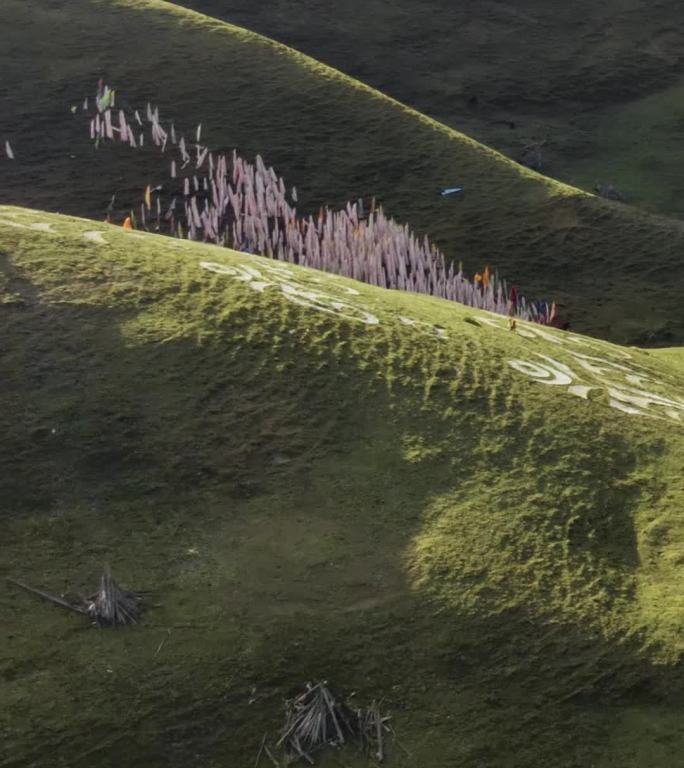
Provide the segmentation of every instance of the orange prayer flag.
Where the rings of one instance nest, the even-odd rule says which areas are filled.
[[[125,229],[132,229],[132,225],[130,216],[127,216],[124,220],[122,226]]]
[[[488,286],[490,282],[490,270],[489,266],[486,266],[482,277],[482,280],[485,287],[489,287]]]
[[[480,273],[476,273],[474,277],[474,280],[479,283],[480,282],[482,281],[482,276]]]

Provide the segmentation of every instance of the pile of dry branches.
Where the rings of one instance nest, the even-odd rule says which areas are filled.
[[[99,589],[88,603],[87,608],[88,614],[101,626],[136,624],[141,616],[143,608],[142,604],[143,596],[140,592],[121,590],[112,576],[110,568],[107,564],[100,581]]]
[[[390,718],[381,714],[379,706],[374,700],[368,709],[354,709],[344,702],[336,699],[327,686],[326,682],[307,684],[305,692],[286,702],[286,718],[277,744],[296,760],[303,760],[311,765],[315,764],[311,755],[326,747],[340,748],[350,743],[370,752],[379,762],[385,759],[385,735],[392,732],[389,722]],[[261,754],[264,750],[275,765],[280,765],[267,746],[265,736],[256,760],[258,765]]]
[[[286,702],[286,721],[277,746],[283,746],[288,750],[312,763],[307,751],[314,751],[326,745],[340,747],[355,736],[354,719],[354,712],[343,703],[338,703],[324,683],[320,683],[313,685],[308,684],[305,692]]]
[[[98,591],[88,598],[81,598],[80,602],[72,603],[63,597],[59,597],[27,585],[17,580],[8,577],[8,581],[33,594],[61,607],[92,618],[100,626],[111,626],[133,624],[139,622],[143,609],[143,593],[139,592],[122,590],[112,576],[109,566],[105,565]]]

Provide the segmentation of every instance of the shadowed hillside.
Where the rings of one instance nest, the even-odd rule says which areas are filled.
[[[0,206],[1,444],[0,455],[0,572],[54,592],[88,592],[105,560],[126,586],[154,590],[157,603],[139,628],[99,632],[77,618],[4,585],[0,597],[1,766],[72,767],[252,766],[262,734],[281,723],[282,700],[311,678],[324,677],[343,692],[384,699],[404,748],[393,747],[387,766],[671,768],[682,752],[682,654],[684,391],[681,378],[682,350],[647,352],[522,323],[511,333],[501,317],[425,296],[390,291],[212,246],[123,231],[119,226]],[[368,765],[347,750],[319,764]]]
[[[684,11],[676,0],[658,2],[613,0],[607,2],[543,0],[461,2],[394,0],[349,1],[332,6],[324,0],[181,0],[180,4],[241,25],[284,42],[519,160],[524,145],[544,139],[543,168],[548,175],[593,191],[596,182],[613,182],[631,202],[650,210],[680,217],[684,215],[684,153],[681,148],[682,96],[684,85]]]
[[[137,203],[145,185],[165,176],[156,153],[94,151],[80,115],[69,111],[91,93],[100,74],[131,104],[158,103],[164,116],[187,130],[202,121],[207,144],[218,149],[235,147],[247,157],[259,152],[300,190],[300,209],[307,213],[323,204],[340,205],[349,199],[377,195],[388,213],[431,237],[452,258],[461,259],[471,274],[488,262],[535,297],[557,299],[575,329],[617,341],[660,345],[684,341],[684,316],[679,310],[684,281],[682,225],[593,197],[536,175],[484,147],[299,54],[243,30],[157,0],[78,0],[48,6],[33,0],[6,0],[0,8],[0,43],[4,56],[0,134],[13,142],[17,160],[2,158],[0,200],[100,218],[115,191],[121,205]],[[440,199],[437,189],[456,182],[465,188],[463,199]]]

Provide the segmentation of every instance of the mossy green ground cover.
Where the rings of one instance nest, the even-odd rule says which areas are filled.
[[[6,585],[0,594],[0,766],[12,766],[252,766],[262,733],[279,725],[282,699],[318,676],[345,693],[384,698],[408,756],[395,747],[389,764],[398,766],[671,768],[682,756],[684,701],[683,639],[684,449],[682,350],[648,352],[547,330],[547,338],[525,323],[509,333],[504,319],[430,297],[386,291],[310,270],[279,267],[258,257],[20,208],[0,207],[1,430],[0,475],[0,572],[56,592],[89,592],[106,560],[125,586],[154,589],[158,603],[139,628],[104,632]],[[604,379],[624,387],[628,376],[641,376],[635,387],[653,393],[641,416],[611,407]],[[558,385],[532,379],[515,360],[552,366]],[[343,751],[321,765],[361,767],[365,760]],[[584,399],[568,388],[595,385]]]
[[[332,5],[324,0],[180,0],[179,4],[239,24],[294,47],[517,159],[524,144],[545,139],[544,173],[592,191],[596,182],[613,182],[633,204],[669,215],[684,216],[681,179],[684,174],[684,156],[681,150],[681,83],[683,75],[684,13],[678,0],[606,0],[600,4],[589,0],[518,0],[514,3],[489,0],[459,4],[442,0],[350,0]]]
[[[11,140],[17,160],[2,159],[0,201],[102,219],[112,194],[117,192],[118,213],[139,202],[144,185],[167,180],[167,170],[156,151],[140,151],[133,158],[127,148],[93,150],[82,114],[71,115],[70,107],[92,93],[98,76],[103,76],[133,108],[151,100],[160,106],[162,116],[188,132],[201,122],[208,145],[220,149],[236,148],[248,158],[259,152],[300,191],[301,212],[316,211],[321,204],[340,205],[350,198],[377,196],[389,214],[434,238],[451,259],[462,260],[471,274],[489,262],[531,296],[558,300],[575,329],[623,343],[670,344],[684,342],[684,315],[680,309],[684,285],[684,225],[599,199],[526,170],[492,150],[300,54],[250,32],[157,0],[73,0],[46,5],[36,0],[5,0],[0,6],[0,49],[3,53],[1,135]],[[439,187],[460,184],[467,190],[461,199],[439,198]]]
[[[590,189],[597,179],[612,179],[617,187],[643,208],[653,211],[667,212],[680,218],[684,217],[684,186],[682,182],[682,169],[684,165],[684,155],[679,138],[684,124],[684,78],[680,78],[675,83],[627,103],[614,105],[596,118],[587,149],[578,157],[561,163],[577,184]]]

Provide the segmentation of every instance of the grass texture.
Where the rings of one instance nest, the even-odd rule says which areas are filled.
[[[684,423],[683,350],[639,350],[521,323],[513,333],[498,316],[422,295],[395,292],[217,247],[142,234],[77,218],[6,206],[0,208],[1,431],[0,466],[0,573],[54,592],[90,592],[106,560],[124,588],[154,590],[157,603],[139,628],[104,632],[6,585],[0,590],[0,764],[1,768],[252,766],[263,733],[281,724],[282,700],[316,677],[364,700],[383,697],[405,750],[392,749],[388,766],[671,768],[683,753],[684,671],[683,666]],[[323,759],[320,765],[358,768],[367,762],[351,751]]]
[[[681,148],[684,16],[678,0],[608,0],[599,4],[586,0],[525,0],[509,3],[491,0],[475,3],[450,3],[443,0],[352,0],[332,6],[324,0],[180,0],[179,4],[246,27],[288,44],[517,159],[528,142],[544,140],[544,173],[592,192],[596,182],[613,182],[631,202],[644,209],[680,218],[684,217],[684,153]]]

